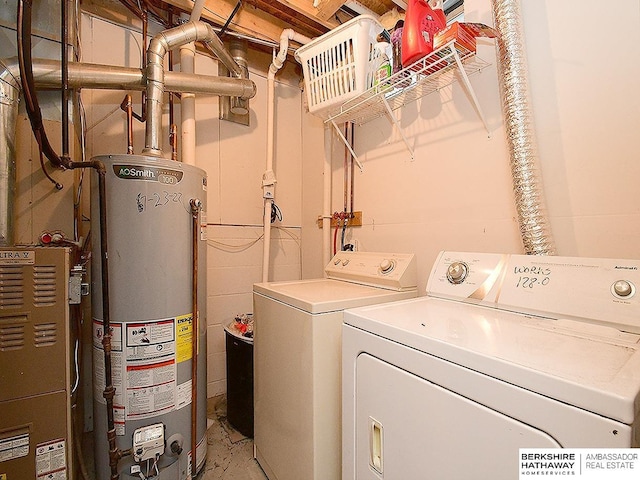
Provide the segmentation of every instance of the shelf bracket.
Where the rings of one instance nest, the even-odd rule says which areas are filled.
[[[410,152],[411,160],[412,162],[414,159],[414,150],[410,145],[400,126],[398,121],[393,112],[385,96],[381,96],[382,100],[385,107],[386,107],[387,113],[390,119],[397,130],[400,134],[409,152]]]
[[[361,172],[362,170],[363,172],[363,166],[361,162],[359,160],[352,147],[348,141],[343,134],[341,130],[335,122],[334,120],[331,120],[331,123],[334,127],[338,135],[341,139],[353,157],[353,158],[357,165]]]
[[[457,65],[459,73],[463,81],[463,85],[468,94],[471,98],[477,113],[481,120],[488,134],[490,135],[490,131],[476,95],[470,82],[459,55],[457,50],[453,47],[453,55]]]

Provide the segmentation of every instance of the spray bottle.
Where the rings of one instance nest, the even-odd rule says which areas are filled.
[[[380,64],[375,74],[374,84],[383,87],[388,85],[388,80],[391,76],[392,70],[391,63],[389,58],[391,46],[388,42],[379,42],[375,44],[375,46],[379,53]]]
[[[442,0],[408,0],[402,36],[402,65],[407,67],[433,51],[433,39],[435,34],[446,27],[446,18],[443,9]]]

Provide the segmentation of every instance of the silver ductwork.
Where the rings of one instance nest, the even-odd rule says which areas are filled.
[[[160,146],[161,142],[160,138],[162,111],[162,103],[165,85],[164,57],[168,51],[191,42],[200,41],[209,45],[223,63],[236,78],[241,78],[245,72],[235,61],[224,46],[212,27],[208,24],[199,21],[197,22],[189,22],[157,34],[151,41],[147,50],[146,79],[147,77],[146,98],[147,116],[144,154],[158,156],[162,154]]]
[[[500,84],[505,125],[510,154],[513,183],[518,220],[525,253],[541,255],[555,255],[555,249],[546,212],[542,181],[540,173],[532,109],[529,94],[527,61],[521,17],[520,0],[492,0],[495,25],[499,33],[498,46],[499,53],[498,72]]]
[[[77,89],[135,90],[140,91],[147,89],[144,72],[138,68],[85,63],[70,63],[68,67],[68,83],[70,88]],[[164,75],[164,91],[179,93],[201,93],[225,96],[239,96],[245,98],[252,98],[256,92],[255,82],[247,79],[193,74],[187,74],[179,72],[167,71]],[[61,61],[40,59],[33,62],[33,72],[36,85],[41,88],[61,88]],[[7,69],[14,76],[19,78],[18,60],[14,58],[6,61]]]
[[[17,58],[11,58],[0,62],[3,68],[0,74],[0,246],[13,245],[13,204],[15,196],[15,166],[16,162],[15,141],[16,124],[20,91],[20,73]],[[141,69],[107,65],[80,63],[70,63],[68,70],[68,83],[70,88],[108,89],[113,90],[144,90],[146,86],[145,75]],[[252,98],[256,93],[255,83],[249,79],[190,74],[175,72],[164,72],[164,90],[179,93],[189,92],[246,98]],[[62,82],[61,61],[41,59],[33,61],[33,73],[36,86],[40,88],[60,88]]]
[[[13,216],[13,204],[15,196],[16,178],[15,170],[16,166],[15,138],[20,88],[20,82],[8,68],[0,73],[0,246],[6,246],[13,245],[14,241]]]

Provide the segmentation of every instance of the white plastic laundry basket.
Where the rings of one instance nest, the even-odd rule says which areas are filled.
[[[295,54],[296,60],[302,64],[309,112],[326,118],[330,109],[359,95],[374,85],[375,74],[380,61],[380,52],[375,48],[376,36],[385,28],[371,15],[360,15],[305,45],[297,49]]]

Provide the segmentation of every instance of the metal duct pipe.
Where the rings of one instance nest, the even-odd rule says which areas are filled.
[[[233,58],[243,70],[243,78],[249,78],[249,74],[247,56],[248,42],[243,39],[237,39],[233,38],[228,43],[228,48],[230,53]],[[230,99],[230,112],[236,115],[247,115],[249,111],[249,105],[248,98],[244,98],[233,96]]]
[[[555,255],[555,249],[546,214],[542,183],[538,164],[537,143],[533,123],[533,115],[529,97],[528,74],[519,0],[492,0],[495,25],[499,33],[498,46],[499,53],[498,74],[502,96],[502,104],[508,143],[510,152],[513,183],[519,224],[525,253],[541,255]]]
[[[20,90],[19,80],[6,68],[0,75],[0,207],[0,246],[9,246],[14,244],[13,211],[16,183],[16,176],[15,172],[16,164],[15,138]]]
[[[14,240],[13,221],[13,203],[15,195],[15,172],[16,154],[14,145],[19,99],[21,89],[18,59],[14,57],[0,62],[3,69],[0,73],[0,193],[0,246],[11,246]],[[117,90],[144,90],[146,86],[144,74],[141,69],[116,66],[73,62],[68,65],[68,88],[110,89]],[[180,93],[188,92],[247,98],[255,97],[256,87],[253,81],[246,79],[169,72],[165,72],[165,90]],[[33,73],[35,85],[40,88],[60,88],[62,81],[61,61],[37,59],[33,61]]]
[[[146,84],[143,71],[137,68],[85,63],[73,62],[69,64],[68,75],[69,87],[75,89],[95,89],[134,90],[138,91],[145,90]],[[256,87],[253,81],[241,78],[234,78],[174,72],[165,72],[165,90],[177,93],[189,92],[225,96],[239,96],[243,98],[252,98],[256,92]],[[42,88],[60,88],[62,81],[60,60],[36,59],[33,63],[33,73],[36,86]],[[0,74],[0,78],[17,79],[17,88],[20,89],[19,84],[20,73],[16,57],[1,61],[5,68]],[[7,88],[3,81],[2,89]]]
[[[159,33],[151,40],[147,53],[146,77],[147,81],[147,116],[144,155],[161,156],[160,141],[160,135],[162,111],[162,102],[164,91],[164,79],[165,75],[163,62],[165,54],[170,50],[190,42],[201,41],[208,44],[214,51],[218,57],[236,77],[240,78],[243,74],[243,70],[233,59],[220,40],[211,26],[203,22],[190,22]]]

